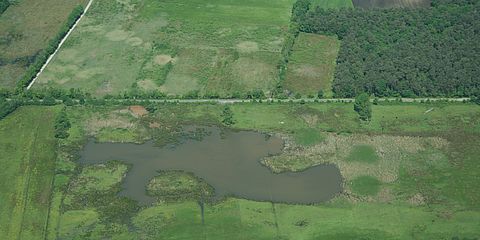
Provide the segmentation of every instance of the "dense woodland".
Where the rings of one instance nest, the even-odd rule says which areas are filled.
[[[433,0],[431,8],[407,9],[372,10],[353,9],[327,10],[319,8],[312,10],[300,17],[301,31],[332,35],[336,35],[343,41],[337,61],[337,65],[333,85],[334,97],[354,97],[363,91],[378,96],[401,96],[405,97],[424,96],[471,96],[480,90],[480,0]]]

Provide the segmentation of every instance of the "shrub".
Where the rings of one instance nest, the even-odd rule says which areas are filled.
[[[59,114],[56,119],[55,126],[55,137],[61,139],[69,138],[68,137],[69,135],[68,130],[70,129],[71,125],[67,116],[66,113],[65,109],[59,113]]]
[[[372,115],[371,108],[371,103],[370,103],[368,94],[364,93],[362,93],[355,98],[354,109],[359,115],[359,118],[364,121],[369,121],[371,118],[371,113]]]

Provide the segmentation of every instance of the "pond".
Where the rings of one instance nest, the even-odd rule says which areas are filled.
[[[156,200],[146,194],[146,186],[151,179],[158,174],[158,170],[181,170],[190,172],[203,179],[214,188],[217,196],[231,195],[252,200],[295,203],[305,204],[326,201],[332,198],[342,190],[342,178],[337,167],[333,165],[322,165],[310,168],[305,171],[296,173],[290,172],[276,174],[260,163],[261,159],[267,156],[281,153],[283,146],[283,141],[279,138],[252,131],[234,131],[221,129],[214,127],[207,127],[209,133],[199,139],[185,138],[181,144],[174,146],[157,147],[152,141],[144,144],[120,143],[97,143],[92,140],[87,143],[81,153],[81,163],[86,164],[95,164],[104,163],[111,160],[119,160],[132,165],[125,178],[120,195],[127,196],[143,204],[149,204]]]

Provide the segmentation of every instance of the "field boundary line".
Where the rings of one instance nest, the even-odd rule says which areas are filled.
[[[83,17],[86,14],[90,7],[93,1],[94,0],[89,0],[89,1],[80,17],[78,18],[74,24],[67,33],[64,37],[60,42],[54,53],[51,54],[40,70],[36,75],[34,79],[31,81],[27,87],[27,90],[29,90],[33,85],[36,81],[40,75],[58,52],[61,47],[76,27]]]

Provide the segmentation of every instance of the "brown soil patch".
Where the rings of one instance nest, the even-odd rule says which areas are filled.
[[[174,60],[173,59],[170,55],[158,55],[154,57],[154,60],[155,64],[160,65],[165,65],[170,62]]]
[[[134,116],[137,117],[141,117],[148,114],[148,112],[143,106],[137,105],[132,105],[134,106],[130,106],[129,109]]]
[[[149,125],[150,128],[160,128],[160,124],[157,122],[150,122]]]

